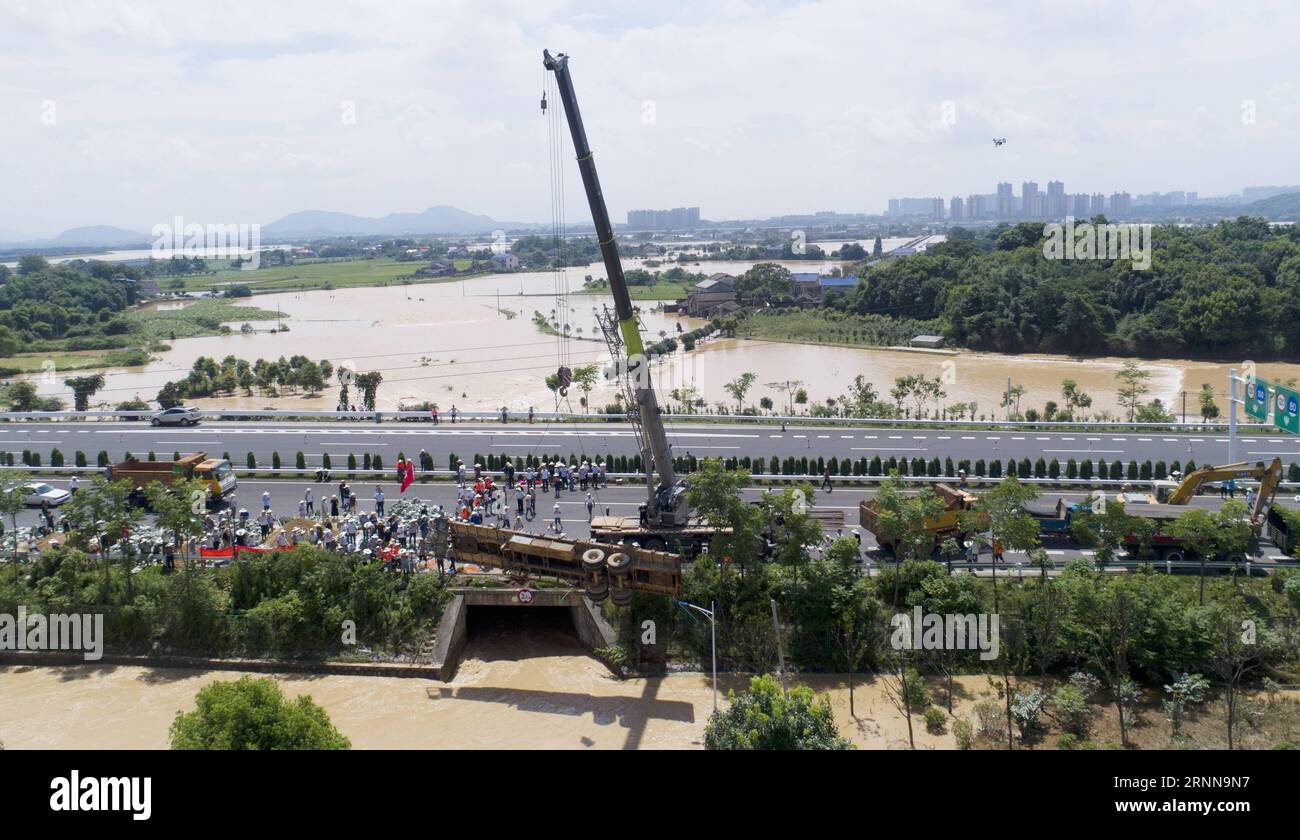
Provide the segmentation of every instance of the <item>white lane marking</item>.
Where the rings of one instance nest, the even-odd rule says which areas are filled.
[[[1090,452],[1101,453],[1121,453],[1125,450],[1072,449],[1044,449],[1043,452],[1060,453],[1086,453]]]
[[[851,451],[879,451],[883,450],[902,451],[929,451],[923,447],[882,446],[876,447],[853,447]]]
[[[841,439],[852,439],[854,435],[840,435]]]
[[[975,436],[962,436],[961,440],[975,440]]]

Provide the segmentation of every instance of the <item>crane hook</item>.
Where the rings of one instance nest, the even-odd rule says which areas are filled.
[[[545,114],[547,107],[546,91],[544,91],[542,95],[541,104],[540,102],[542,114]]]

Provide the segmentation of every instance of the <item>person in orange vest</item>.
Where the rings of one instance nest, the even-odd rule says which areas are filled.
[[[992,547],[993,559],[995,563],[999,563],[1003,562],[1003,558],[1004,548],[1003,543],[999,540],[994,540]]]

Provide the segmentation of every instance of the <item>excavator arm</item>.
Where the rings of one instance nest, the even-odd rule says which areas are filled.
[[[1254,465],[1247,462],[1199,469],[1185,476],[1165,502],[1171,505],[1186,505],[1205,483],[1249,478],[1260,482],[1260,490],[1251,513],[1252,522],[1260,522],[1265,509],[1272,501],[1283,474],[1280,458],[1274,458],[1272,462],[1265,466]]]

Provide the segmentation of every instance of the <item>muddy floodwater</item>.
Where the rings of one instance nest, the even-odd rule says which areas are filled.
[[[307,694],[326,709],[335,725],[359,748],[400,748],[701,749],[704,729],[713,704],[709,676],[694,672],[619,681],[580,647],[564,610],[513,610],[508,615],[470,616],[470,642],[457,676],[452,682],[381,677],[277,675],[287,696]],[[7,749],[166,749],[168,728],[177,712],[193,710],[196,691],[213,681],[239,679],[238,672],[85,665],[65,668],[0,667],[0,739]],[[904,748],[907,725],[876,685],[857,686],[857,718],[849,714],[846,681],[833,675],[798,679],[830,697],[840,731],[863,748]],[[951,747],[952,736],[930,736],[918,725],[918,746]],[[744,686],[746,679],[725,676],[720,682],[724,705],[726,689]],[[980,684],[973,680],[962,705],[973,703]]]
[[[108,383],[98,398],[117,403],[136,395],[150,400],[165,382],[182,378],[199,356],[278,359],[298,354],[383,373],[378,402],[381,410],[428,401],[466,411],[555,409],[554,398],[543,381],[561,365],[611,364],[596,321],[596,311],[613,303],[609,296],[576,294],[585,276],[604,277],[602,265],[567,270],[568,296],[556,294],[564,284],[551,271],[504,274],[436,284],[343,289],[261,295],[244,304],[287,313],[288,332],[271,332],[274,321],[252,322],[253,333],[240,333],[240,322],[231,323],[233,334],[180,340],[144,368],[106,370]],[[1093,399],[1092,411],[1119,413],[1115,376],[1123,359],[980,353],[929,353],[717,338],[656,365],[659,389],[670,404],[672,390],[691,388],[711,405],[733,403],[724,386],[749,370],[758,376],[745,401],[756,405],[763,396],[784,407],[788,399],[772,383],[799,381],[814,402],[840,396],[858,373],[867,377],[886,400],[896,377],[912,373],[938,377],[945,383],[942,404],[976,403],[976,414],[998,415],[1008,376],[1027,390],[1019,409],[1040,408],[1050,399],[1061,403],[1060,381],[1073,378]],[[1214,386],[1221,410],[1228,367],[1242,364],[1146,359],[1141,365],[1151,374],[1149,393],[1180,414],[1185,390],[1189,417],[1199,417],[1197,395],[1203,382]],[[333,409],[338,399],[336,382],[319,395],[242,396],[194,401],[205,407]],[[647,343],[699,326],[703,321],[660,313],[656,302],[638,302]],[[692,272],[741,274],[751,262],[706,262],[685,265]],[[1300,364],[1260,364],[1257,374],[1271,381],[1300,377]],[[532,320],[536,312],[570,330],[566,342],[542,332]],[[842,263],[827,260],[785,263],[793,271],[825,273]],[[593,410],[613,402],[614,388],[602,380],[589,397]],[[41,392],[69,397],[60,377],[34,377]],[[576,388],[559,408],[582,412]]]

